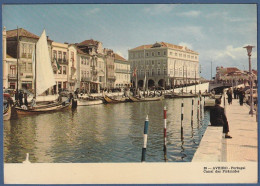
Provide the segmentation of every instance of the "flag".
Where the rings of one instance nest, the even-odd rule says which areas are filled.
[[[57,59],[55,59],[57,68],[59,71],[60,67],[60,66]]]
[[[135,68],[132,75],[134,78],[136,75],[136,68]]]

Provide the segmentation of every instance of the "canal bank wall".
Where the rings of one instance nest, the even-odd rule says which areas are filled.
[[[241,107],[238,99],[233,99],[232,104],[228,105],[227,100],[225,102],[225,107],[224,104],[224,97],[222,97],[222,106],[224,106],[229,125],[229,133],[232,137],[232,139],[225,139],[222,131],[222,127],[218,127],[208,126],[204,135],[196,152],[193,157],[192,162],[257,162],[258,146],[257,130],[257,125],[255,112],[253,118],[249,113],[249,106],[245,104]]]

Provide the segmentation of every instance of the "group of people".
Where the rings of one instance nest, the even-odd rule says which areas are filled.
[[[18,105],[20,106],[24,105],[28,106],[28,95],[25,91],[24,94],[22,91],[16,92],[15,90],[15,100],[18,100]]]
[[[241,106],[242,106],[244,102],[245,92],[243,88],[241,87],[239,88],[235,88],[234,87],[233,92],[231,88],[229,88],[226,94],[227,94],[228,99],[228,103],[229,105],[232,104],[233,95],[234,93],[234,99],[239,99],[239,102]]]

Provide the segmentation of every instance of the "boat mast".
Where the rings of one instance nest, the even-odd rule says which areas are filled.
[[[182,91],[182,95],[183,93],[184,81],[184,64],[183,67],[183,82]]]
[[[35,59],[34,64],[35,62],[34,66],[35,64],[35,71],[34,75],[35,73],[34,84],[34,94],[36,100],[36,76],[37,78],[36,73],[36,66],[37,68],[36,61],[36,44],[38,43],[35,43]]]
[[[187,65],[186,67],[186,94],[187,92]]]
[[[19,66],[18,62],[19,56],[19,34],[18,25],[17,27],[17,84],[16,91],[17,97],[16,95],[16,100],[18,100],[18,90],[19,90],[18,85],[19,81],[18,83],[18,77],[19,73],[18,72]]]
[[[196,68],[195,70],[195,95],[196,93]]]

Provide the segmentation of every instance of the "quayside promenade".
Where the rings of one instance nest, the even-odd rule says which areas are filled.
[[[233,99],[232,105],[228,105],[226,100],[225,108],[230,130],[229,134],[232,136],[232,139],[227,139],[223,138],[222,127],[208,127],[194,156],[192,162],[253,162],[257,162],[258,151],[258,136],[257,134],[258,130],[255,112],[253,116],[249,115],[249,106],[245,104],[242,106],[239,105],[238,99]],[[224,102],[223,97],[222,102]]]

